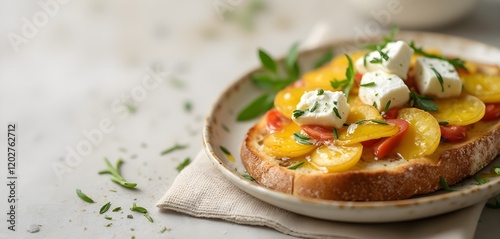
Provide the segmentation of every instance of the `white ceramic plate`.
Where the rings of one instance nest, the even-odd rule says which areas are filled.
[[[458,191],[450,192],[441,191],[405,200],[374,202],[357,202],[335,201],[301,198],[269,189],[247,180],[241,176],[245,169],[239,157],[241,144],[247,131],[257,120],[242,123],[236,121],[236,114],[247,104],[263,92],[253,86],[249,78],[253,70],[231,85],[220,97],[216,102],[206,122],[203,138],[206,151],[209,157],[222,173],[234,184],[248,193],[268,203],[296,213],[322,219],[353,222],[386,222],[410,220],[441,214],[466,207],[487,199],[500,193],[500,177],[490,179],[488,183],[481,185],[476,185],[475,179],[467,179],[451,188]],[[487,63],[492,63],[500,65],[500,50],[477,42],[450,36],[418,32],[407,32],[399,34],[398,38],[408,41],[412,39],[420,46],[440,48],[444,54],[452,54],[471,60]],[[301,53],[299,60],[301,66],[309,66],[327,50],[332,48],[337,55],[353,47],[353,43],[336,43]],[[235,159],[234,163],[221,149],[221,146],[227,149]],[[484,170],[489,170],[493,165],[500,163],[499,157]]]

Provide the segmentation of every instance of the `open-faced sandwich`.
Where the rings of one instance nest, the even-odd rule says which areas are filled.
[[[416,47],[415,43],[389,39],[381,44],[372,46],[371,50],[355,52],[338,56],[321,67],[308,73],[276,94],[273,108],[247,133],[242,146],[241,157],[246,170],[260,185],[297,196],[333,200],[364,201],[407,199],[415,195],[429,193],[457,182],[475,174],[489,163],[500,153],[500,68],[441,55],[438,49],[426,50]]]

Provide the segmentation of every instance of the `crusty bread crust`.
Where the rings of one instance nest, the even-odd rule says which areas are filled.
[[[242,145],[241,156],[242,161],[249,174],[256,179],[259,184],[272,189],[297,196],[332,200],[355,201],[373,201],[406,199],[415,195],[428,193],[438,190],[441,186],[439,180],[442,176],[450,186],[461,180],[476,173],[492,161],[500,152],[500,121],[478,122],[471,127],[467,141],[459,143],[441,143],[436,152],[426,157],[415,159],[388,159],[358,163],[355,167],[345,172],[329,173],[295,170],[291,170],[282,165],[282,160],[265,154],[262,149],[263,139],[267,133],[265,119],[262,119],[252,128],[248,132]]]

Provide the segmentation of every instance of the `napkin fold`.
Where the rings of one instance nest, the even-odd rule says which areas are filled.
[[[161,200],[157,201],[157,207],[162,209],[171,210],[197,217],[221,219],[236,223],[249,225],[266,226],[286,234],[303,238],[382,238],[386,239],[395,238],[462,238],[466,239],[473,238],[480,215],[486,201],[451,213],[424,219],[404,222],[374,224],[364,223],[350,223],[322,220],[293,213],[266,203],[246,193],[228,181],[211,162],[202,150],[191,165],[185,168],[176,178]]]

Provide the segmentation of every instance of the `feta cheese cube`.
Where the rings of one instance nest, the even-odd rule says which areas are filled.
[[[350,112],[350,107],[344,94],[340,91],[333,92],[326,90],[319,94],[319,91],[310,91],[303,94],[292,116],[292,120],[299,125],[319,125],[329,127],[341,128],[345,122]]]
[[[408,102],[410,98],[410,91],[402,79],[398,76],[394,74],[389,74],[379,70],[380,71],[369,72],[364,74],[360,83],[359,93],[359,97],[363,103],[375,106],[379,111],[383,111],[385,109],[387,102],[391,101],[388,109],[402,106]]]
[[[421,94],[433,96],[440,98],[446,98],[459,96],[461,94],[462,84],[458,74],[453,65],[446,61],[433,58],[420,57],[416,59],[415,66],[415,76],[416,84]],[[439,78],[443,78],[441,83]]]
[[[369,53],[366,58],[366,63],[364,58],[358,59],[355,64],[358,72],[364,74],[364,73],[379,70],[381,70],[387,73],[394,74],[398,75],[401,79],[406,79],[408,70],[410,66],[412,56],[414,52],[412,48],[407,45],[404,41],[389,42],[380,52],[387,54],[388,60],[384,59],[378,51],[374,51]],[[375,60],[373,59],[381,61],[380,63],[371,63],[370,61]]]

